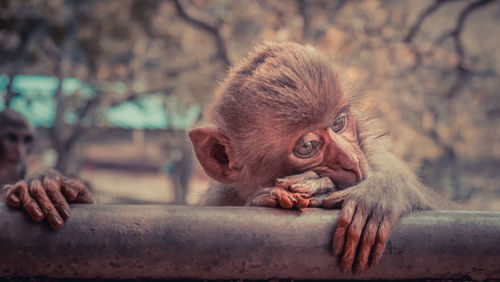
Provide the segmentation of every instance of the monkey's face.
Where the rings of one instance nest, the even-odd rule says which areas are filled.
[[[33,146],[33,136],[32,132],[28,129],[21,129],[8,129],[0,133],[0,158],[4,161],[13,164],[17,164],[24,161],[31,150]]]
[[[329,177],[335,184],[338,189],[344,189],[354,185],[361,181],[365,176],[362,164],[365,158],[359,145],[356,131],[356,127],[354,119],[348,111],[344,111],[337,114],[335,118],[329,125],[297,134],[291,141],[288,147],[288,155],[286,163],[288,170],[292,173],[299,173],[307,171],[313,171],[323,177]]]

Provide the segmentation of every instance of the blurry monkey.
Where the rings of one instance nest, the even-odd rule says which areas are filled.
[[[26,159],[33,147],[34,141],[34,128],[23,115],[10,109],[5,109],[0,114],[0,185],[11,184],[24,178],[26,173]]]
[[[34,221],[40,221],[46,218],[54,229],[60,228],[63,224],[63,220],[69,217],[70,213],[68,202],[88,203],[93,201],[85,184],[80,180],[66,177],[54,170],[46,170],[29,179],[25,179],[26,169],[26,159],[33,147],[34,137],[34,129],[24,116],[10,109],[7,109],[0,113],[0,185],[7,185],[1,190],[6,192],[5,198],[8,205],[12,207],[22,207]]]

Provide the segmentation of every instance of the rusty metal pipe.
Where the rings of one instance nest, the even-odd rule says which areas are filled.
[[[0,278],[26,277],[73,278],[105,278],[124,279],[147,278],[244,279],[353,279],[406,279],[439,278],[443,279],[460,278],[479,280],[490,278],[500,278],[500,212],[448,211],[429,211],[417,213],[404,217],[393,232],[380,264],[362,275],[354,277],[348,274],[341,274],[331,251],[331,242],[338,211],[318,209],[307,209],[302,212],[263,208],[231,207],[86,205],[73,205],[71,218],[60,231],[49,230],[48,224],[34,224],[23,215],[0,204]]]

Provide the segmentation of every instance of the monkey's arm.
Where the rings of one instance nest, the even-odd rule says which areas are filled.
[[[245,205],[245,200],[239,196],[237,188],[230,185],[214,182],[211,183],[209,188],[205,190],[201,196],[200,205],[207,206],[241,206]]]
[[[422,209],[431,209],[437,207],[437,200],[429,196],[429,189],[419,182],[415,175],[409,170],[403,162],[388,152],[377,152],[368,159],[371,168],[371,172],[364,181],[354,186],[341,191],[333,192],[323,202],[322,207],[327,208],[343,207],[338,220],[334,236],[333,247],[334,253],[339,259],[341,268],[345,271],[361,272],[377,264],[381,258],[392,229],[397,223],[401,216],[415,210]]]
[[[65,177],[55,170],[47,170],[30,179],[20,181],[13,185],[9,185],[5,187],[5,194],[7,205],[14,208],[23,208],[34,221],[38,222],[46,218],[53,229],[57,229],[61,228],[65,221],[70,215],[70,208],[68,203],[90,203],[94,202],[93,198],[88,189],[82,181],[78,179]]]

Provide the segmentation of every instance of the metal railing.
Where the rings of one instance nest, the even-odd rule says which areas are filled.
[[[332,234],[339,211],[316,209],[306,209],[302,211],[291,211],[276,209],[240,207],[216,207],[125,205],[72,205],[72,216],[60,231],[52,231],[47,223],[35,224],[23,214],[0,204],[0,278],[24,277],[125,279],[146,278],[176,279],[180,278],[213,279],[419,279],[427,278],[483,280],[489,278],[500,278],[500,212],[458,211],[427,211],[412,214],[401,219],[392,234],[381,261],[376,267],[358,276],[341,273],[331,250]]]

